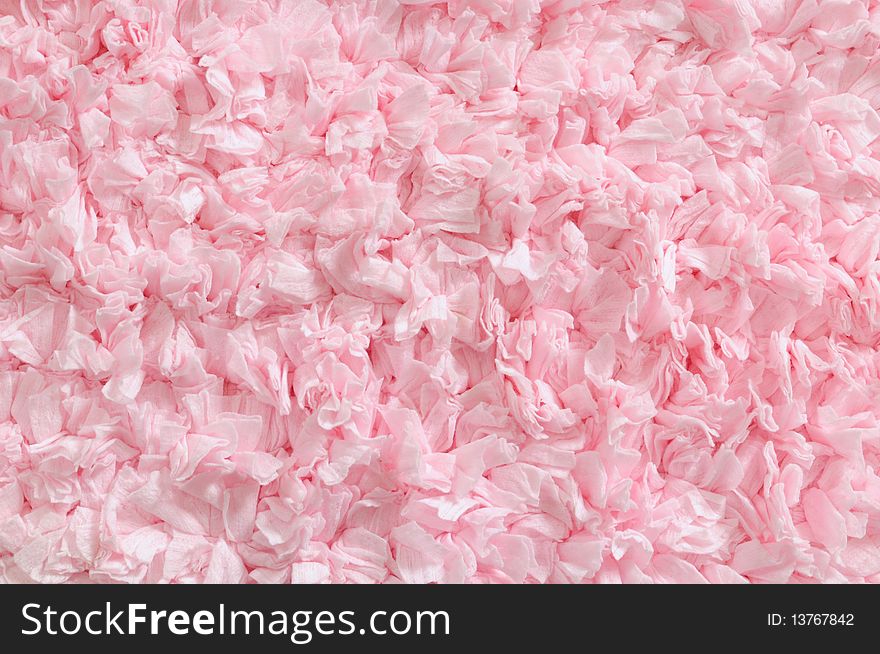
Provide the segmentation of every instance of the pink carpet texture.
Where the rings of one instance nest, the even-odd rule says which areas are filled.
[[[880,2],[858,0],[0,0],[0,581],[47,583],[741,583],[880,582]]]

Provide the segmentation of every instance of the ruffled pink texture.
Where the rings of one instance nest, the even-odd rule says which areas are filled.
[[[880,7],[875,0],[679,0],[600,2],[585,0],[0,0],[0,579],[11,582],[879,582],[880,567]]]

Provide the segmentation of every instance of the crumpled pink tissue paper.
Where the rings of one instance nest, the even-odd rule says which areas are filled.
[[[879,582],[880,566],[880,6],[875,0],[0,0],[0,579],[9,582],[354,582],[625,582]]]

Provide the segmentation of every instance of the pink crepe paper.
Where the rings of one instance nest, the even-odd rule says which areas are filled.
[[[875,0],[678,0],[601,2],[584,0],[0,0],[0,579],[15,582],[880,582],[880,261],[880,8]]]

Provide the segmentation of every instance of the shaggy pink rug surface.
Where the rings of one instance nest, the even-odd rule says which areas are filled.
[[[880,8],[875,0],[677,0],[604,2],[584,0],[0,0],[0,579],[44,582],[880,582],[880,213]]]

